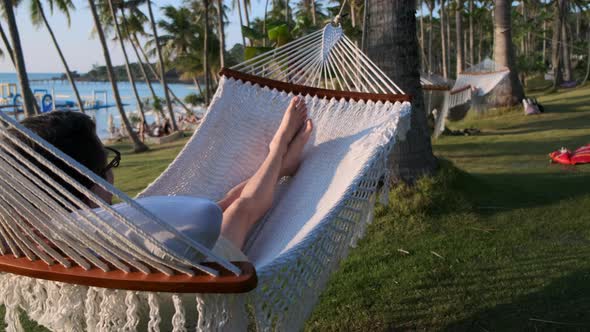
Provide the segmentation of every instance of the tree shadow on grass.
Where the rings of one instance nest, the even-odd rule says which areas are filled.
[[[470,174],[460,181],[460,187],[474,203],[476,207],[482,207],[487,210],[481,212],[488,213],[523,208],[528,208],[553,204],[560,201],[590,194],[590,165],[566,166],[549,163],[548,153],[562,146],[574,148],[587,143],[587,137],[573,136],[564,136],[553,142],[550,137],[529,141],[494,141],[481,139],[477,140],[471,139],[459,140],[457,144],[447,144],[435,146],[437,153],[461,164],[465,163],[470,168],[475,168]],[[482,168],[486,168],[486,172],[478,172]]]
[[[564,277],[556,279],[546,286],[537,291],[518,298],[514,301],[497,305],[491,308],[482,310],[465,319],[448,325],[444,330],[449,331],[590,331],[590,269],[584,269],[572,273]]]
[[[538,115],[531,119],[532,121],[500,128],[501,132],[494,133],[500,135],[509,135],[524,134],[549,130],[578,129],[590,129],[590,113],[583,113],[577,116],[570,116],[558,119],[544,119],[542,115]]]
[[[561,201],[590,195],[590,177],[587,172],[577,172],[569,171],[569,173],[559,174],[535,173],[529,173],[471,174],[475,180],[464,184],[463,188],[467,195],[482,214],[492,214],[503,211],[518,209],[540,207],[555,204]],[[582,167],[590,169],[590,165]]]

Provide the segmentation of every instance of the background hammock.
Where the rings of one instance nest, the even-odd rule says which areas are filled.
[[[480,63],[468,68],[458,76],[452,87],[448,88],[438,80],[425,76],[421,77],[421,83],[425,93],[426,101],[432,100],[431,110],[439,106],[436,110],[440,110],[435,117],[435,125],[433,136],[436,139],[445,129],[446,120],[457,121],[462,120],[470,109],[473,108],[479,113],[484,112],[487,104],[494,103],[494,94],[503,88],[504,84],[508,78],[510,71],[506,68],[500,66],[491,59],[487,58]]]
[[[371,221],[379,181],[387,182],[387,160],[391,147],[409,130],[410,99],[344,35],[340,27],[329,25],[324,29],[230,69],[223,70],[219,86],[201,126],[167,170],[139,196],[183,195],[218,199],[231,188],[249,177],[262,162],[268,145],[291,98],[297,93],[304,97],[316,128],[304,152],[304,160],[295,177],[281,180],[275,204],[250,237],[246,251],[258,274],[258,287],[249,294],[171,294],[98,288],[30,278],[11,274],[0,274],[0,301],[7,307],[5,319],[10,330],[19,330],[18,308],[25,310],[32,319],[54,330],[155,330],[159,327],[179,331],[186,327],[208,330],[243,330],[250,322],[259,329],[298,330],[309,315],[330,274]],[[15,150],[9,145],[1,145],[0,166],[0,189],[12,194],[0,197],[1,205],[23,202],[27,207],[26,216],[18,209],[0,209],[0,233],[5,241],[14,239],[11,249],[3,248],[6,255],[34,251],[29,258],[53,263],[59,258],[48,254],[55,245],[71,258],[84,254],[85,259],[70,264],[77,269],[83,264],[92,271],[99,269],[103,258],[108,256],[111,268],[122,271],[130,264],[148,276],[155,272],[185,274],[200,270],[214,275],[222,270],[238,273],[240,268],[218,257],[212,257],[224,270],[201,264],[194,255],[212,256],[207,249],[169,228],[165,222],[101,179],[3,115],[2,120],[10,127],[45,147],[58,159],[79,170],[88,180],[100,185],[129,205],[132,213],[121,215],[42,158],[37,160],[45,166],[37,170],[27,162],[35,154]],[[116,229],[96,230],[96,236],[85,235],[88,226],[105,224],[105,217],[81,204],[64,189],[60,181],[46,180],[48,170],[69,181],[134,235],[150,243],[149,248],[140,246],[122,236]],[[146,225],[179,237],[183,255],[160,244],[141,229]],[[27,246],[22,240],[30,240],[36,233],[27,233],[29,228],[17,226],[24,218],[53,245],[48,247]],[[27,189],[15,194],[13,185],[25,183]],[[2,127],[0,133],[8,140],[16,137]],[[82,221],[72,217],[71,211],[83,216]],[[41,221],[51,222],[52,227],[44,228]]]

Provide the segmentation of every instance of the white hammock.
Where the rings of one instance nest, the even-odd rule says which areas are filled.
[[[219,199],[230,189],[253,174],[264,158],[267,147],[291,98],[297,93],[304,97],[315,125],[314,133],[304,152],[304,160],[296,175],[281,182],[274,205],[250,237],[246,253],[256,268],[259,284],[253,292],[241,295],[207,294],[184,295],[107,289],[36,279],[10,274],[0,274],[0,302],[6,306],[6,321],[10,331],[19,331],[18,308],[23,309],[34,320],[51,329],[60,331],[163,330],[183,331],[187,327],[203,330],[245,330],[249,320],[260,330],[299,330],[309,315],[329,276],[371,220],[377,188],[380,181],[387,183],[387,158],[398,137],[403,139],[409,127],[410,104],[406,95],[342,34],[341,28],[329,25],[324,29],[223,72],[219,86],[201,126],[167,170],[139,196],[184,195]],[[190,253],[206,255],[230,271],[239,274],[241,270],[188,238],[181,238],[187,254],[182,257],[157,243],[137,225],[144,223],[179,236],[176,231],[125,195],[0,112],[1,121],[48,149],[133,208],[132,218],[121,215],[42,157],[22,146],[23,152],[0,140],[0,239],[11,247],[0,246],[2,253],[23,253],[32,260],[84,266],[92,271],[103,266],[102,259],[110,262],[112,268],[124,271],[130,265],[146,273],[191,274],[198,270],[214,275],[220,270],[189,259]],[[152,244],[152,251],[139,247],[109,227],[107,223],[29,160],[32,154],[38,161],[78,188],[112,217],[129,227],[133,233]],[[39,238],[32,244],[36,234],[27,227],[14,227],[25,219],[54,246],[76,262],[71,264]],[[21,142],[1,125],[0,134],[15,144]],[[96,227],[96,235],[84,233],[87,226]],[[69,212],[78,209],[81,220],[75,220]]]
[[[489,94],[506,80],[510,72],[507,68],[500,66],[491,59],[485,58],[482,62],[467,69],[459,75],[453,86],[453,88],[442,92],[444,96],[443,106],[441,108],[441,112],[437,114],[433,137],[436,138],[444,131],[446,121],[452,108],[471,102],[472,106],[477,106]],[[433,95],[433,91],[428,90],[438,90],[431,88],[432,84],[428,79],[424,78],[422,80],[423,89]]]
[[[502,67],[489,58],[485,58],[482,62],[467,69],[465,71],[458,75],[457,79],[453,88],[454,90],[462,88],[465,86],[470,86],[474,88],[474,93],[478,96],[484,96],[490,93],[495,88],[505,79],[507,78],[510,72],[508,68]]]

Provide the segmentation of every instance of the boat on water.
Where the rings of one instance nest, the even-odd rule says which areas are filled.
[[[43,89],[34,89],[33,94],[39,106],[40,113],[44,113],[59,110],[79,111],[76,101],[68,99],[71,96],[61,95],[56,95],[53,90]],[[0,110],[15,116],[23,112],[22,101],[22,97],[17,88],[16,83],[0,83]],[[101,90],[94,90],[91,96],[87,96],[82,100],[85,111],[97,110],[115,107],[116,105],[108,102],[107,91]],[[122,105],[127,107],[127,104]]]

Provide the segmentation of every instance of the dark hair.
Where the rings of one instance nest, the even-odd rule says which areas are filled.
[[[96,133],[95,124],[89,116],[78,112],[64,111],[56,111],[41,115],[30,117],[23,120],[21,124],[35,133],[48,142],[98,175],[104,177],[103,170],[107,163],[107,155],[101,142]],[[78,172],[35,143],[14,130],[10,130],[20,139],[75,180],[90,189],[94,183]],[[85,197],[64,181],[30,157],[28,158],[59,183],[75,194],[80,197]]]

